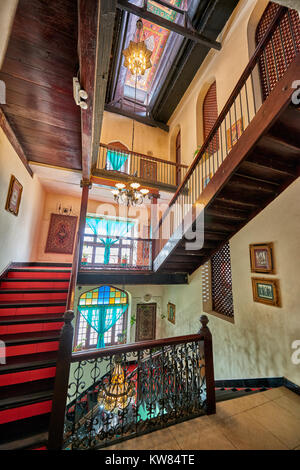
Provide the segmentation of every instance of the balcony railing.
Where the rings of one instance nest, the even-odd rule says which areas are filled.
[[[280,6],[278,12],[257,47],[253,55],[206,139],[195,158],[183,180],[170,202],[168,208],[164,213],[153,233],[156,239],[154,257],[159,265],[158,255],[165,257],[162,249],[171,237],[170,248],[172,244],[172,237],[177,239],[182,237],[183,223],[190,215],[192,221],[195,213],[195,206],[206,186],[213,184],[213,178],[216,173],[235,145],[242,136],[262,105],[263,101],[260,86],[260,81],[266,92],[264,98],[268,96],[285,73],[291,63],[299,52],[300,47],[299,40],[296,36],[290,14],[287,8]],[[283,29],[286,22],[288,22],[291,38],[286,38],[283,33]]]
[[[76,353],[72,355],[63,443],[63,448],[75,450],[96,449],[108,446],[119,441],[143,434],[202,415],[215,413],[215,397],[212,346],[212,338],[207,326],[208,318],[202,315],[201,319],[202,327],[198,334],[135,343]]]
[[[101,143],[99,147],[98,159],[96,167],[93,171],[93,175],[116,177],[120,180],[126,181],[135,179],[140,183],[161,189],[174,191],[176,187],[182,181],[186,174],[188,166],[165,160],[151,156],[125,150],[120,150]]]
[[[109,259],[107,263],[104,262],[105,258],[105,241],[111,237],[104,235],[97,235],[85,233],[84,236],[83,249],[83,253],[80,266],[81,270],[95,270],[99,269],[106,270],[116,270],[120,271],[129,270],[150,270],[152,266],[152,240],[144,238],[113,236],[113,241],[110,247]]]

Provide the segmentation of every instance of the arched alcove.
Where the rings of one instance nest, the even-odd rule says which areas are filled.
[[[197,134],[197,146],[198,148],[203,144],[204,140],[204,121],[203,106],[205,98],[206,97],[208,92],[212,86],[216,82],[214,77],[210,77],[212,78],[206,82],[202,87],[199,93],[196,104],[196,122],[197,130],[196,128]]]

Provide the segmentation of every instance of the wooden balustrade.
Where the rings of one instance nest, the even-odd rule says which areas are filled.
[[[184,219],[191,215],[193,221],[196,204],[207,185],[213,184],[213,178],[236,143],[242,136],[264,102],[258,102],[256,90],[259,85],[259,73],[260,61],[264,60],[267,47],[273,44],[274,35],[280,30],[282,21],[286,19],[290,21],[287,8],[281,6],[259,44],[224,106],[210,132],[197,154],[185,176],[171,200],[167,209],[163,214],[153,232],[157,240],[153,254],[153,260],[158,258],[163,247],[167,242],[181,227]],[[273,59],[277,74],[277,82],[273,84],[273,88],[269,87],[269,94],[288,68],[288,63],[278,64],[278,58],[273,49]],[[166,233],[170,225],[169,236],[165,238],[156,235]],[[297,44],[294,44],[294,55],[298,54]],[[285,45],[281,38],[281,46],[285,55]],[[172,213],[173,223],[169,222]],[[278,72],[280,67],[280,76]]]
[[[173,190],[177,187],[177,182],[176,178],[179,173],[183,179],[188,169],[188,166],[148,155],[146,155],[128,150],[119,149],[100,143],[99,148],[98,158],[96,166],[93,170],[93,174],[97,177],[99,170],[104,177],[107,174],[114,174],[120,178],[125,180],[129,177],[134,178],[143,184]]]
[[[213,363],[212,338],[207,324],[208,320],[206,316],[201,316],[200,321],[202,326],[198,334],[175,337],[89,350],[72,353],[72,344],[73,328],[71,322],[73,318],[73,312],[66,312],[64,317],[65,323],[61,334],[54,395],[49,434],[48,450],[59,450],[67,446],[73,448],[95,448],[108,445],[103,436],[113,436],[116,429],[116,440],[119,440],[120,428],[114,423],[106,423],[101,434],[97,438],[93,433],[93,423],[98,422],[97,414],[99,409],[97,402],[98,393],[107,386],[111,372],[120,360],[124,370],[131,364],[135,364],[127,379],[136,383],[136,398],[141,406],[147,406],[149,416],[141,421],[142,428],[146,418],[149,430],[162,428],[166,426],[168,416],[175,423],[193,417],[215,413],[215,393]],[[175,406],[171,414],[162,407],[161,416],[152,410],[160,400],[168,400],[168,407]],[[85,411],[82,401],[86,390],[87,395],[96,397],[95,405]],[[85,369],[91,366],[95,372],[91,372],[92,384],[87,384],[88,370],[84,383],[80,381]],[[75,414],[77,405],[80,409],[80,420],[72,423],[68,421],[73,408]],[[118,414],[123,423],[132,418],[127,407]],[[64,429],[69,383],[72,383],[72,388],[69,392],[69,398],[74,400],[68,403],[65,436]],[[137,427],[131,426],[132,432],[123,434],[122,439],[132,437],[139,426],[137,422]],[[160,386],[154,390],[148,385],[152,382]],[[89,422],[88,427],[83,426],[87,418]],[[73,372],[69,378],[71,363]],[[150,370],[155,376],[147,376]],[[105,429],[111,425],[111,430]],[[138,415],[134,414],[135,421]],[[191,384],[187,387],[189,380]]]

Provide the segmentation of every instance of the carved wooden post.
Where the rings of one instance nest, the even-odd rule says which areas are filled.
[[[207,414],[212,414],[216,413],[215,385],[214,374],[213,352],[212,343],[212,336],[210,331],[207,325],[209,321],[207,315],[203,315],[199,318],[202,326],[198,334],[202,334],[204,337],[204,347],[205,369],[206,388],[207,396]]]
[[[48,450],[61,450],[63,443],[63,436],[65,417],[65,413],[69,380],[69,375],[72,352],[73,332],[73,327],[71,323],[74,317],[74,312],[68,309],[63,316],[64,324],[61,331],[58,355],[57,358],[56,372],[54,388],[54,393],[52,403],[52,407],[49,430],[48,445]]]

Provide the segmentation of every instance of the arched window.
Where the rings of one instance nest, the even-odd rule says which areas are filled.
[[[130,154],[128,153],[128,149],[125,145],[120,142],[112,142],[108,144],[109,149],[107,149],[106,160],[106,170],[120,171],[128,174],[130,166]]]
[[[300,26],[299,13],[295,10],[289,9],[281,22],[280,27],[275,32],[272,40],[267,46],[260,60],[259,64],[263,101],[267,98],[277,82],[283,75],[286,69],[294,59],[300,48]],[[270,2],[264,12],[258,24],[256,31],[256,46],[260,42],[281,6],[276,3]]]
[[[76,336],[75,346],[79,349],[100,348],[106,346],[119,344],[120,340],[119,334],[126,338],[126,334],[127,314],[129,302],[127,292],[108,285],[104,285],[84,293],[80,296],[78,304],[78,311],[76,331]]]
[[[218,117],[217,97],[216,80],[210,87],[207,92],[203,102],[203,137],[204,141],[205,141],[214,125]],[[218,151],[219,147],[219,140],[217,133],[212,142],[211,148],[213,152]]]

